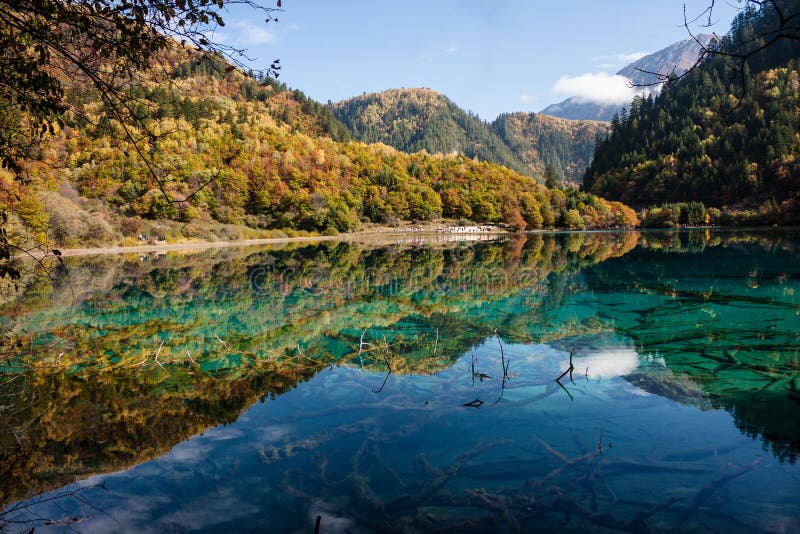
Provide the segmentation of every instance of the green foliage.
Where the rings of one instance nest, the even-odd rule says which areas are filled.
[[[336,362],[378,371],[385,361],[373,351],[357,352],[351,348],[368,325],[370,339],[387,338],[398,354],[391,362],[396,374],[431,373],[446,369],[462,354],[490,334],[485,310],[519,301],[527,313],[508,313],[503,320],[504,330],[522,339],[548,340],[597,329],[566,317],[544,327],[529,314],[562,304],[574,289],[572,281],[581,268],[628,253],[638,241],[635,233],[582,235],[568,251],[560,235],[521,236],[505,243],[477,244],[467,250],[458,246],[414,247],[383,247],[343,242],[274,249],[235,248],[174,255],[153,261],[107,256],[71,259],[69,277],[60,272],[27,276],[14,300],[3,303],[3,316],[14,315],[0,341],[11,339],[16,343],[3,345],[0,396],[4,403],[3,420],[18,433],[0,432],[0,505],[70,483],[90,472],[116,471],[166,453],[177,443],[217,425],[231,422],[260,399],[282,394]],[[425,325],[418,338],[397,339],[410,323]],[[504,273],[503,283],[486,291],[486,273]],[[438,351],[431,355],[431,335],[439,328]],[[404,290],[399,293],[381,285],[388,282]],[[308,358],[296,358],[299,346]]]
[[[545,168],[545,172],[544,176],[545,180],[545,186],[551,189],[557,188],[561,185],[561,181],[558,177],[554,166],[548,164]]]
[[[729,205],[752,209],[768,201],[793,201],[784,214],[791,219],[795,194],[800,188],[800,145],[796,133],[800,128],[800,74],[797,61],[800,56],[800,43],[786,41],[770,47],[749,59],[742,71],[736,58],[717,54],[681,80],[667,84],[658,98],[635,98],[628,113],[612,121],[612,131],[608,138],[597,143],[594,159],[586,174],[583,188],[596,194],[636,205],[650,205],[665,202],[680,203],[694,201],[717,207]],[[726,52],[738,53],[764,42],[758,35],[768,32],[774,23],[771,8],[760,11],[747,10],[740,15],[719,47]],[[698,212],[677,213],[678,205],[664,208],[656,219],[675,224],[688,224],[699,217]],[[800,2],[794,0],[785,2],[786,12],[798,12]]]
[[[406,152],[416,152],[424,150],[430,153],[453,154],[463,154],[470,158],[494,162],[524,172],[524,167],[517,162],[508,147],[491,131],[490,127],[476,116],[460,109],[450,100],[434,91],[426,89],[395,90],[361,96],[332,105],[333,112],[344,123],[357,139],[369,143],[384,143]]]
[[[564,217],[564,221],[563,225],[570,230],[585,230],[585,225],[579,211],[576,209],[571,209],[566,212]]]
[[[643,211],[642,224],[643,227],[657,228],[662,228],[684,226],[700,226],[708,224],[711,222],[708,212],[703,204],[697,201],[685,203],[667,203],[657,207],[652,207]]]
[[[595,137],[606,128],[603,123],[588,121],[569,121],[541,115],[518,113],[501,115],[492,123],[483,122],[480,118],[461,109],[443,95],[428,89],[405,89],[365,95],[331,105],[333,112],[349,129],[355,138],[368,143],[384,143],[405,152],[417,152],[423,150],[429,153],[457,154],[502,165],[531,176],[541,176],[546,163],[552,165],[574,181],[579,181],[591,157]]]
[[[290,125],[293,129],[305,132],[309,135],[320,135],[328,136],[337,141],[345,142],[351,139],[350,133],[345,125],[340,122],[329,107],[309,98],[300,90],[292,90],[282,83],[273,78],[265,77],[250,77],[240,82],[240,95],[244,100],[251,101],[255,100],[265,105],[273,117]]]
[[[178,215],[178,211],[174,204],[159,191],[150,191],[147,196],[149,199],[149,205],[147,213],[147,217],[154,219],[175,219]]]
[[[121,235],[133,238],[146,231],[131,231],[135,218],[182,223],[187,236],[203,235],[199,228],[245,225],[262,230],[281,230],[332,234],[357,230],[364,223],[396,224],[401,221],[431,221],[442,217],[505,225],[515,230],[553,228],[566,222],[560,215],[568,201],[563,191],[548,189],[531,177],[496,164],[476,161],[466,155],[406,154],[386,146],[339,141],[324,128],[326,108],[270,79],[256,79],[239,72],[185,60],[175,55],[174,87],[148,83],[128,88],[141,106],[140,119],[156,136],[148,145],[137,145],[121,136],[122,124],[101,114],[97,101],[86,97],[80,85],[67,95],[80,112],[66,118],[69,128],[52,137],[46,148],[54,160],[40,163],[30,162],[32,192],[21,192],[9,208],[19,210],[32,233],[48,231],[59,244],[76,247],[86,235],[80,227],[102,222],[110,226],[97,231],[91,243]],[[627,217],[599,216],[592,209],[612,213],[611,205],[589,194],[580,200],[594,208],[581,210],[576,199],[569,207],[587,219],[580,224],[570,219],[573,228],[611,228],[636,226],[635,214],[625,207]],[[75,192],[70,215],[37,222],[35,215],[45,213],[35,205],[36,191],[59,189],[62,185]],[[147,163],[136,155],[146,147]],[[54,166],[68,171],[56,174]]]
[[[567,120],[546,115],[529,113],[500,114],[491,127],[509,147],[517,159],[528,169],[539,175],[550,166],[568,182],[581,183],[586,168],[591,160],[596,139],[605,135],[608,123],[584,120]]]

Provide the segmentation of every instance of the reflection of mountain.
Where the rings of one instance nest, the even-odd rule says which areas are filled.
[[[771,240],[765,235],[761,238],[697,241],[696,234],[656,234],[644,236],[639,247],[622,261],[613,260],[587,268],[584,279],[597,299],[599,320],[613,322],[616,331],[632,340],[641,355],[663,357],[667,370],[642,370],[626,378],[646,391],[705,409],[722,408],[731,413],[737,426],[750,437],[763,437],[779,457],[795,460],[800,452],[800,397],[798,373],[800,295],[797,291],[797,282],[800,278],[800,254],[793,248]],[[665,254],[670,249],[685,251],[680,254]]]
[[[628,252],[639,235],[633,234],[580,234],[564,238],[538,235],[497,244],[451,245],[436,247],[377,247],[340,243],[281,250],[221,251],[209,254],[118,261],[108,258],[70,261],[70,276],[51,284],[48,279],[30,281],[22,297],[4,308],[4,319],[19,345],[6,353],[7,364],[0,373],[0,417],[12,431],[0,430],[0,503],[98,472],[116,470],[165,453],[171,446],[214,425],[231,421],[259,398],[282,393],[334,362],[357,364],[383,371],[385,358],[380,350],[355,351],[363,336],[373,349],[386,339],[395,373],[432,373],[443,369],[498,328],[512,338],[544,340],[594,330],[598,326],[558,322],[535,332],[525,327],[543,306],[556,306],[573,287],[571,280],[582,267]]]
[[[244,409],[263,397],[282,393],[314,375],[323,364],[298,369],[294,366],[267,363],[246,368],[243,372],[202,373],[196,366],[170,366],[168,370],[157,367],[96,369],[78,372],[45,364],[14,375],[0,386],[0,399],[5,410],[3,422],[8,425],[0,434],[0,504],[19,499],[36,492],[51,489],[98,472],[117,471],[168,452],[175,444],[212,426],[235,421]]]
[[[384,373],[386,366],[381,346],[386,343],[394,373],[430,374],[443,370],[497,331],[510,343],[554,343],[568,350],[579,339],[601,333],[625,340],[618,351],[577,352],[578,375],[601,378],[619,375],[648,392],[704,409],[710,406],[727,409],[746,434],[764,436],[777,454],[790,456],[798,450],[797,314],[800,306],[798,253],[776,240],[696,232],[688,234],[604,234],[533,235],[501,243],[428,247],[376,246],[334,243],[292,249],[223,251],[195,256],[172,256],[147,260],[71,260],[70,277],[77,298],[72,308],[68,280],[30,282],[23,296],[3,309],[2,318],[21,345],[5,351],[0,382],[0,503],[94,473],[120,469],[159,455],[177,443],[212,426],[232,421],[257,399],[284,393],[331,364],[354,365]],[[372,344],[359,355],[360,340]]]

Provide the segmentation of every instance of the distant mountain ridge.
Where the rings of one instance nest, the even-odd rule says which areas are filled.
[[[445,96],[433,90],[424,88],[409,89],[394,89],[376,93],[369,93],[333,104],[332,109],[336,118],[347,126],[354,138],[367,143],[384,143],[404,152],[413,153],[424,150],[430,153],[459,154],[500,164],[523,173],[525,168],[518,163],[508,148],[480,118],[463,110]]]
[[[527,175],[542,178],[546,165],[551,165],[569,181],[580,182],[585,168],[590,162],[595,139],[606,132],[607,124],[589,121],[573,122],[558,118],[527,113],[503,114],[490,124],[460,108],[444,95],[430,89],[415,88],[410,89],[396,89],[366,94],[330,105],[334,114],[349,130],[354,138],[367,143],[384,143],[404,152],[412,153],[424,150],[430,153],[457,154],[502,165]]]
[[[574,97],[570,97],[556,104],[550,105],[539,112],[540,115],[551,116],[568,120],[585,120],[610,121],[616,113],[620,111],[622,106],[611,104],[601,104],[593,102],[586,102]]]
[[[697,36],[697,40],[689,39],[677,42],[657,52],[643,57],[620,70],[617,74],[629,78],[635,85],[644,85],[656,83],[660,80],[657,74],[669,74],[673,72],[679,76],[683,74],[695,65],[702,51],[701,44],[706,47],[716,38],[712,35],[702,34]]]
[[[595,144],[598,138],[605,135],[609,125],[602,122],[582,120],[570,120],[540,114],[518,112],[507,114],[502,114],[490,125],[493,131],[505,142],[519,162],[527,168],[543,173],[545,166],[549,164],[564,175],[567,180],[578,183],[582,182],[584,172],[591,162]]]
[[[674,43],[652,54],[642,57],[618,71],[617,75],[627,77],[634,85],[646,86],[658,83],[659,77],[653,73],[668,74],[673,72],[677,75],[683,74],[695,64],[701,52],[701,42],[705,47],[714,39],[713,35],[701,34],[696,39],[688,39]],[[629,103],[622,105],[604,104],[588,101],[574,97],[570,97],[561,102],[549,106],[540,111],[540,114],[548,115],[573,120],[588,120],[609,121],[624,107],[629,107]]]

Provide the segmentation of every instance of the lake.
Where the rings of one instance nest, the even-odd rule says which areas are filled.
[[[0,371],[0,528],[10,531],[149,532],[228,531],[319,532],[653,531],[748,532],[800,532],[800,232],[791,230],[736,231],[696,230],[682,232],[535,234],[475,243],[420,242],[395,244],[337,242],[140,256],[68,258],[45,274],[27,273],[15,295],[8,289],[0,307],[3,350]]]

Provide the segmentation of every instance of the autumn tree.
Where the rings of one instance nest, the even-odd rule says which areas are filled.
[[[151,136],[142,120],[142,111],[129,89],[141,76],[157,74],[160,54],[180,44],[184,49],[230,60],[223,65],[238,65],[245,52],[212,39],[213,30],[226,25],[222,15],[231,5],[245,5],[261,13],[266,22],[276,21],[277,7],[266,7],[253,0],[2,0],[0,4],[0,169],[10,170],[20,182],[25,180],[25,162],[38,157],[43,139],[59,127],[63,115],[70,107],[66,93],[70,83],[83,83],[93,88],[104,107],[106,117],[121,124],[125,135],[143,160],[148,162],[141,143]],[[0,261],[10,259],[10,244],[4,230],[0,235]],[[167,196],[156,168],[149,172],[168,202],[176,203],[180,200]],[[280,67],[276,62],[265,70],[275,75]],[[0,275],[15,273],[0,271]]]
[[[550,189],[557,188],[561,185],[561,181],[558,176],[557,172],[555,168],[552,164],[547,164],[545,168],[545,172],[544,176],[545,180],[545,186]]]

